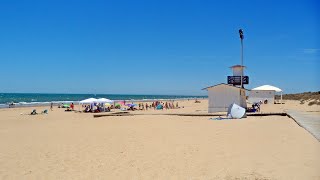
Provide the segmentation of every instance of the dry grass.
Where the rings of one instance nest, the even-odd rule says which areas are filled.
[[[283,97],[284,100],[298,100],[303,103],[306,101],[311,101],[313,102],[316,101],[315,105],[316,104],[320,105],[317,102],[317,100],[320,101],[320,91],[316,92],[308,92],[293,94],[284,94]],[[278,95],[276,95],[276,99],[280,99],[280,96]],[[309,103],[310,104],[312,102]]]
[[[310,101],[308,104],[309,106],[316,105],[320,105],[320,101],[316,100],[312,100],[314,101]]]

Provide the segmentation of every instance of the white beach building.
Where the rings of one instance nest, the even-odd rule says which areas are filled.
[[[221,83],[213,86],[208,87],[203,89],[208,91],[208,111],[209,113],[220,112],[227,112],[230,105],[234,103],[241,106],[242,107],[246,108],[247,107],[246,98],[246,89],[235,86],[228,84]]]
[[[266,99],[268,103],[273,104],[274,104],[275,100],[275,95],[278,91],[281,95],[281,104],[282,102],[282,93],[283,91],[279,88],[274,86],[268,85],[265,85],[261,86],[254,88],[250,91],[250,94],[248,100],[250,103],[254,103],[262,101],[263,103]]]

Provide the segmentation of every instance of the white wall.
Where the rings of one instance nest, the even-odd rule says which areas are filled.
[[[233,70],[233,76],[241,76],[243,71],[243,68],[241,67],[234,67]]]
[[[226,85],[219,85],[208,89],[208,99],[209,97],[208,106],[208,111],[209,113],[218,112],[227,112],[229,106],[233,103],[235,103],[243,107],[247,107],[245,97],[245,91],[246,90],[242,89],[241,97],[241,104],[240,101],[240,89]]]
[[[275,91],[267,90],[251,90],[248,100],[250,103],[254,103],[257,102],[262,101],[262,102],[267,99],[269,104],[274,104],[274,101]]]
[[[240,104],[237,105],[240,105],[242,107],[247,108],[246,94],[246,90],[245,89],[241,89],[241,99],[239,100],[241,100]]]

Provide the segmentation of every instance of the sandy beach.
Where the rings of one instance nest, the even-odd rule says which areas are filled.
[[[64,112],[64,109],[55,108],[46,115],[20,115],[30,113],[33,107],[23,108],[0,109],[0,179],[320,179],[320,143],[310,134],[291,119],[285,116],[250,117],[238,120],[209,120],[210,117],[205,117],[162,115],[169,113],[207,113],[207,100],[201,100],[201,104],[193,101],[179,101],[180,109],[137,111],[133,112],[134,116],[114,116],[94,118],[92,113],[86,113]],[[262,105],[261,112],[279,112],[288,109],[294,109],[302,111],[319,111],[319,106],[300,105],[297,101],[286,101],[286,104],[278,105]],[[50,107],[36,107],[39,112]]]
[[[319,74],[320,60],[319,25],[319,0],[299,1],[233,1],[152,1],[148,0],[100,1],[0,1],[1,26],[0,36],[0,180],[182,180],[320,180],[320,87]]]

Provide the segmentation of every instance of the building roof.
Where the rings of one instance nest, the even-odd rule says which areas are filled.
[[[260,86],[252,89],[253,90],[267,90],[272,91],[281,92],[283,91],[279,88],[274,86],[268,85],[262,85],[264,86]]]
[[[218,86],[223,85],[229,86],[235,88],[239,88],[241,87],[234,86],[230,84],[229,84],[222,83],[218,84],[204,88],[201,90],[206,90],[210,88]],[[250,90],[244,88],[245,90],[250,91]]]
[[[231,68],[236,68],[240,67],[241,69],[241,67],[246,68],[246,66],[239,65],[235,65],[230,67]]]

